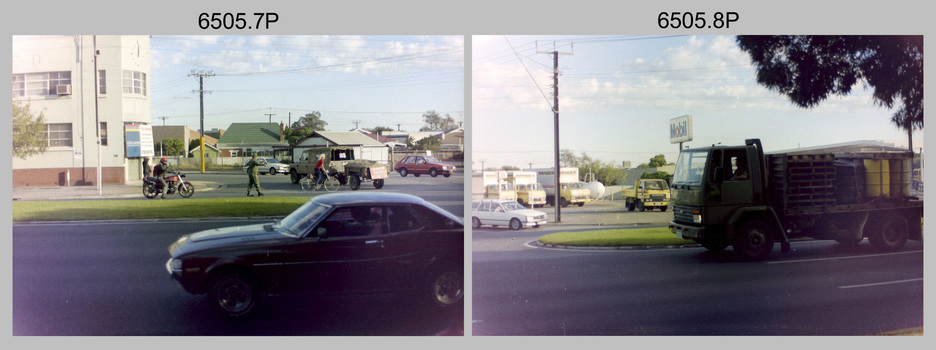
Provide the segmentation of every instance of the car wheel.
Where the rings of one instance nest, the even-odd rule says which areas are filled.
[[[212,302],[222,314],[231,317],[238,317],[246,315],[253,311],[257,303],[259,296],[259,291],[256,284],[241,273],[237,272],[230,272],[216,278],[209,293]]]
[[[352,174],[348,176],[350,177],[349,181],[349,188],[352,190],[357,190],[360,188],[361,182],[360,178],[357,174]]]
[[[472,217],[472,228],[476,228],[474,229],[480,228],[482,224],[481,223],[480,219],[476,217]]]
[[[769,255],[773,248],[774,243],[774,239],[772,231],[766,223],[758,219],[753,219],[742,224],[735,234],[733,245],[734,251],[745,259],[754,260],[763,260]]]
[[[384,179],[376,179],[378,180],[373,180],[373,184],[376,190],[377,189],[381,189],[384,185]]]
[[[510,221],[509,227],[514,230],[520,230],[522,227],[522,225],[518,218],[512,218]]]
[[[433,272],[429,274],[428,287],[429,300],[431,304],[439,308],[448,308],[459,304],[463,301],[464,291],[463,276],[461,271],[451,267],[443,267],[432,270]]]
[[[290,174],[290,179],[293,184],[298,184],[300,179],[298,172],[294,169],[290,171],[289,176]]]
[[[430,169],[429,173],[431,177],[437,177],[438,175],[437,169],[433,168],[431,169]]]
[[[884,223],[876,228],[875,232],[868,233],[868,239],[872,246],[881,251],[895,251],[901,249],[908,240],[909,232],[906,221],[900,217],[895,215],[890,217],[886,217]]]
[[[270,167],[268,175],[269,174],[270,175],[276,175],[277,173],[277,172],[275,168],[271,168]]]
[[[400,168],[399,171],[399,175],[400,173],[401,177],[406,177],[408,173],[407,169],[405,168]]]

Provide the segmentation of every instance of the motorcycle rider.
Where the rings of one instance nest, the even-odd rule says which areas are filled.
[[[160,161],[160,163],[155,166],[154,170],[154,174],[157,178],[157,180],[161,183],[162,187],[162,194],[161,199],[165,199],[165,195],[169,188],[167,183],[165,179],[165,174],[170,171],[167,158],[163,157]]]

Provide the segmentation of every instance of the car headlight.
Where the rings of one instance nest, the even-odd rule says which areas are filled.
[[[174,258],[169,261],[168,266],[170,270],[176,271],[180,271],[182,268],[182,261],[183,260]]]

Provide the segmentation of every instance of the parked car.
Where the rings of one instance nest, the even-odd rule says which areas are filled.
[[[412,155],[404,158],[396,163],[394,168],[403,178],[412,173],[416,178],[422,174],[428,174],[433,177],[441,174],[445,177],[450,177],[455,171],[455,166],[450,164],[445,164],[431,156]]]
[[[258,168],[258,174],[267,174],[274,175],[278,173],[289,174],[289,165],[281,162],[274,158],[258,158],[257,160],[260,165]],[[247,167],[246,165],[249,159],[243,163],[242,170],[246,171]]]
[[[166,265],[167,272],[187,291],[193,294],[206,294],[212,304],[225,315],[234,317],[248,314],[255,309],[261,295],[341,294],[348,293],[406,291],[431,305],[446,308],[462,303],[463,296],[464,226],[459,218],[418,197],[396,193],[364,193],[350,192],[316,196],[284,218],[273,223],[222,228],[198,232],[182,236],[168,248],[171,256]]]
[[[503,225],[515,230],[518,230],[524,227],[537,227],[547,222],[547,214],[538,210],[527,209],[514,200],[485,199],[472,201],[472,228],[478,228],[482,225],[491,225],[495,227]]]

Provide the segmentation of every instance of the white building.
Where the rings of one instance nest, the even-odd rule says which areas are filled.
[[[126,183],[141,179],[142,163],[140,143],[128,156],[125,127],[129,125],[151,125],[150,104],[150,40],[148,36],[12,36],[12,92],[14,102],[29,103],[31,112],[44,114],[48,146],[45,153],[22,159],[14,157],[12,161],[13,186],[96,185],[99,163],[103,184]],[[143,139],[142,154],[149,154],[153,147]],[[101,133],[100,155],[97,143],[97,128],[99,124]],[[95,70],[95,50],[98,54]],[[140,128],[130,127],[133,132]]]

